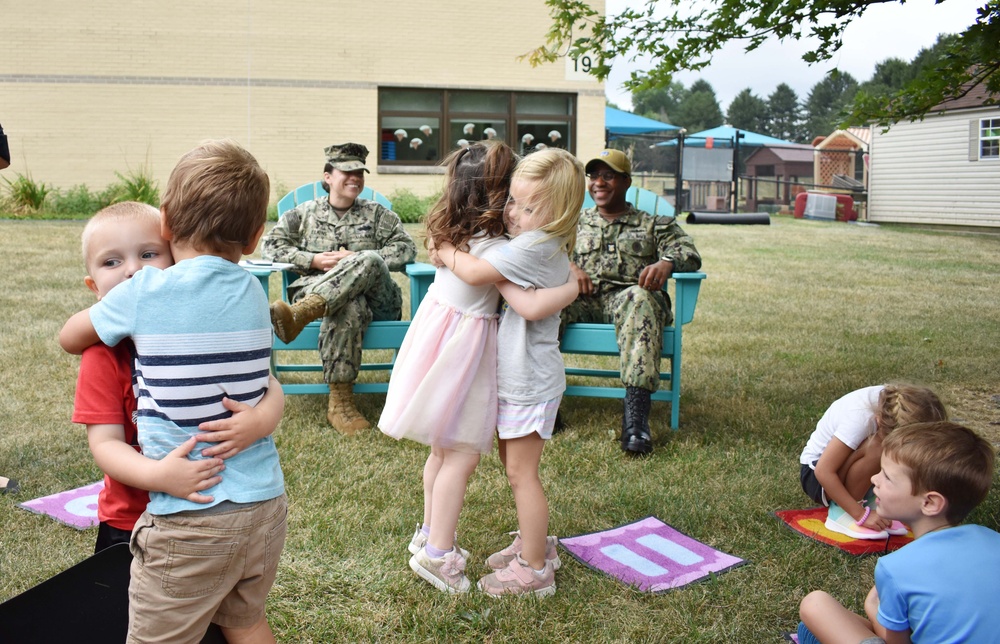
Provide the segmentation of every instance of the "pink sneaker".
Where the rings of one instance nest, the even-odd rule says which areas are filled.
[[[541,573],[535,572],[519,555],[515,555],[506,568],[494,572],[480,579],[477,585],[480,590],[492,597],[500,597],[504,595],[534,595],[538,597],[544,597],[552,595],[556,592],[556,587],[552,562],[547,560]]]
[[[491,570],[501,570],[507,567],[517,556],[521,554],[523,547],[519,531],[515,531],[508,534],[516,535],[511,545],[498,552],[494,553],[487,559],[486,564]],[[561,566],[561,561],[559,557],[557,548],[559,539],[555,536],[548,536],[546,539],[545,560],[552,564],[553,570],[558,570]]]
[[[409,563],[412,570],[420,577],[438,589],[452,594],[465,593],[470,590],[471,583],[464,573],[466,563],[465,559],[455,547],[440,558],[434,559],[427,556],[425,548],[421,548],[418,553],[410,558]]]

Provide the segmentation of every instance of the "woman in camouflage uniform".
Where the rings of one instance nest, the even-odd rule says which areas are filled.
[[[401,320],[402,293],[390,276],[390,271],[400,271],[415,259],[417,248],[396,214],[378,203],[357,198],[364,188],[368,149],[361,144],[347,143],[327,147],[323,179],[330,196],[303,203],[285,213],[264,239],[262,256],[272,261],[292,263],[301,276],[289,285],[288,293],[292,306],[280,300],[271,304],[271,316],[276,335],[285,343],[294,339],[309,322],[321,318],[319,350],[323,364],[324,379],[330,386],[328,420],[337,431],[350,435],[371,426],[353,404],[353,385],[361,365],[363,332],[372,320]]]

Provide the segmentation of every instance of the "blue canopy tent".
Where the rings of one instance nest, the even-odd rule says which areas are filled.
[[[739,146],[745,147],[781,146],[798,147],[812,147],[803,144],[799,144],[746,130],[739,129],[728,125],[724,125],[692,134],[685,134],[684,141],[684,147],[705,147],[709,138],[713,139],[713,147],[732,147],[737,131],[741,136]],[[677,145],[676,139],[658,144],[656,145]]]
[[[651,119],[611,107],[605,107],[605,127],[608,141],[618,137],[681,129],[677,126]]]

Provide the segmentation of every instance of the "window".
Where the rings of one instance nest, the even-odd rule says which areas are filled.
[[[1000,118],[988,118],[980,120],[979,137],[980,159],[996,159],[1000,158]]]
[[[503,141],[521,154],[547,146],[554,146],[573,150],[575,146],[575,95],[551,93],[383,88],[379,92],[379,118],[380,136],[379,165],[435,166],[453,150],[476,140],[495,139]]]

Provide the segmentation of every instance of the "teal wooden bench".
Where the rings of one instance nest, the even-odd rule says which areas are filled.
[[[670,427],[676,430],[679,426],[683,326],[692,322],[704,273],[675,273],[664,288],[671,296],[674,313],[673,325],[664,329],[662,358],[668,366],[661,374],[661,388],[651,396],[653,401],[668,401],[671,405]],[[286,394],[328,394],[328,386],[323,382],[291,383],[281,378],[294,372],[322,372],[322,365],[282,362],[283,352],[296,351],[317,352],[319,324],[318,320],[309,324],[295,340],[287,344],[275,337],[272,361],[273,369]],[[619,356],[613,324],[574,323],[568,326],[560,344],[563,353],[602,356]],[[392,352],[390,361],[362,363],[362,370],[391,372],[395,358],[409,325],[409,321],[373,321],[364,334],[363,350],[388,350]],[[624,398],[625,391],[620,382],[620,372],[616,370],[566,366],[567,376],[618,380],[610,385],[578,385],[569,380],[565,396]],[[410,320],[414,315],[435,276],[435,267],[425,263],[414,263],[406,267],[410,288]],[[673,207],[653,192],[638,187],[628,191],[628,200],[649,213],[668,216],[673,214]],[[284,196],[278,203],[279,216],[296,205],[326,194],[319,182],[302,186]],[[353,390],[358,393],[386,393],[388,382],[356,382]],[[391,203],[382,195],[367,188],[359,197],[377,201],[391,208]],[[291,271],[283,271],[281,297],[287,298],[287,286],[298,274]],[[585,207],[594,205],[588,194]]]
[[[329,386],[324,382],[289,382],[287,376],[291,374],[309,372],[322,372],[322,363],[292,361],[290,352],[310,352],[318,357],[319,320],[308,324],[292,342],[284,343],[275,336],[272,351],[272,369],[285,394],[329,394]],[[364,332],[362,347],[363,351],[378,350],[388,350],[392,352],[390,361],[362,362],[361,371],[391,371],[395,358],[395,353],[401,345],[409,325],[409,321],[373,321]],[[277,209],[279,217],[297,205],[328,195],[319,182],[302,185],[279,199]],[[356,382],[353,389],[357,393],[384,393],[387,389],[387,382]],[[366,187],[358,198],[375,201],[391,209],[391,201],[379,192]],[[281,297],[287,301],[287,286],[300,275],[293,271],[281,271]],[[411,319],[420,301],[411,297]],[[412,287],[416,278],[411,276],[411,293],[420,292],[420,286]],[[428,285],[433,278],[433,266],[429,278],[424,277]],[[425,295],[427,286],[422,288]]]
[[[660,389],[650,397],[655,401],[668,401],[671,405],[670,429],[678,430],[681,392],[681,371],[683,340],[683,326],[692,322],[702,281],[706,277],[703,272],[689,273],[674,273],[663,289],[670,293],[669,282],[673,282],[672,302],[674,313],[674,324],[663,329],[663,347],[661,355],[661,369],[666,363],[668,370],[660,373]],[[619,352],[614,326],[610,324],[586,323],[572,323],[567,326],[561,342],[561,352],[568,354],[583,354],[607,356],[618,356]],[[614,386],[589,386],[572,384],[568,379],[565,396],[624,398],[625,389],[620,382],[620,370],[601,369],[566,366],[566,376],[580,376],[596,378],[612,378],[619,382]]]

